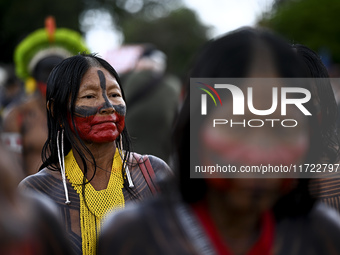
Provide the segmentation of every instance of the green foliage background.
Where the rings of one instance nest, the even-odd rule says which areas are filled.
[[[127,20],[123,25],[122,29],[124,33],[126,43],[145,43],[149,42],[157,45],[159,49],[166,53],[169,68],[168,69],[170,72],[175,73],[180,76],[184,76],[195,54],[207,40],[207,33],[208,29],[199,23],[196,14],[192,11],[188,9],[179,9],[170,13],[168,16],[152,20],[147,20],[140,18]]]
[[[264,14],[258,23],[261,26],[267,27],[272,29],[285,37],[293,43],[299,43],[304,44],[317,52],[327,50],[331,55],[333,62],[340,63],[340,24],[339,20],[340,16],[340,0],[282,0],[276,2],[270,12]]]
[[[37,29],[44,27],[44,19],[49,15],[54,15],[57,21],[57,27],[66,27],[74,30],[79,31],[79,16],[84,8],[84,3],[80,0],[60,0],[56,1],[46,0],[36,0],[32,1],[22,0],[0,0],[0,43],[1,53],[0,62],[5,63],[11,63],[13,60],[13,55],[14,49],[19,42],[30,33]]]
[[[63,0],[36,0],[32,1],[22,0],[0,0],[0,46],[2,50],[0,59],[0,63],[7,64],[13,62],[13,53],[16,46],[22,39],[35,30],[44,27],[44,19],[49,15],[53,15],[56,19],[57,27],[66,27],[81,32],[80,20],[86,11],[92,9],[100,9],[109,11],[116,25],[123,35],[125,39],[123,43],[153,43],[168,55],[168,71],[182,77],[186,72],[189,64],[195,53],[208,38],[208,28],[202,25],[195,13],[191,10],[184,8],[180,0]],[[141,7],[133,13],[128,8],[137,4]]]

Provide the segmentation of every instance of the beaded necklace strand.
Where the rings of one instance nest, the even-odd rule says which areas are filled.
[[[82,171],[79,167],[74,157],[72,149],[65,158],[65,169],[66,175],[71,184],[78,194],[80,199],[80,219],[82,243],[82,250],[84,255],[89,255],[96,254],[96,245],[101,226],[106,214],[109,212],[124,208],[125,204],[124,196],[122,190],[124,181],[121,173],[122,165],[122,161],[119,154],[118,149],[116,149],[112,165],[112,169],[109,181],[106,189],[96,191],[90,183],[87,183],[84,187],[83,182],[84,175]],[[82,189],[85,188],[84,196],[83,197]]]

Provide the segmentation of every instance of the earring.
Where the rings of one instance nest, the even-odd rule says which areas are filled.
[[[123,149],[122,135],[120,133],[119,144],[118,149],[121,159],[123,162],[123,169],[124,169],[127,176],[128,181],[130,189],[131,188],[135,187],[134,186],[130,173],[129,169],[127,165],[127,163],[128,162],[124,161],[124,154],[125,156]]]
[[[122,136],[120,133],[120,148],[123,153],[123,147]]]
[[[65,165],[64,158],[64,129],[62,129],[61,134],[61,141],[59,142],[60,135],[60,131],[58,129],[57,136],[57,142],[58,158],[61,171],[62,180],[64,188],[66,201],[65,200],[65,204],[70,204],[71,202],[69,199],[67,186],[66,183]],[[61,144],[61,151],[60,148],[60,142]]]

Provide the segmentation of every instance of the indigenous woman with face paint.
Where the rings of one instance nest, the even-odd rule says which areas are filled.
[[[179,116],[174,133],[176,163],[174,167],[176,177],[173,184],[169,183],[168,192],[148,203],[125,209],[124,213],[117,212],[108,217],[98,243],[98,255],[109,255],[114,250],[116,254],[201,254],[238,255],[269,255],[340,254],[340,217],[324,205],[316,202],[311,196],[308,189],[309,178],[293,178],[280,175],[276,177],[262,178],[250,174],[241,176],[223,175],[227,178],[209,178],[204,174],[199,178],[190,178],[191,156],[198,157],[198,163],[218,162],[220,166],[256,166],[272,164],[272,166],[320,162],[323,156],[320,149],[321,134],[314,105],[311,101],[304,105],[312,115],[307,117],[296,107],[287,109],[287,118],[294,118],[298,123],[295,129],[273,128],[269,125],[252,129],[239,125],[232,127],[208,125],[211,118],[218,118],[220,112],[241,122],[231,111],[233,106],[230,94],[219,91],[223,104],[216,106],[212,103],[208,114],[196,121],[191,116],[197,112],[201,114],[201,101],[189,97],[199,86],[191,84]],[[263,83],[264,79],[305,77],[304,70],[297,55],[286,42],[271,32],[258,29],[243,28],[211,40],[200,52],[190,74],[190,78],[239,78],[240,90],[246,95],[247,87],[253,87],[253,102],[257,109],[268,109],[273,102],[271,92],[274,87],[281,89],[286,84],[281,80],[273,84]],[[266,118],[278,119],[283,117],[275,112],[268,117],[255,115],[245,110],[243,117],[262,120]],[[289,83],[291,87],[309,88],[308,84],[303,81],[297,84]],[[192,137],[198,142],[192,147]]]
[[[54,68],[48,79],[46,97],[47,101],[48,137],[42,152],[43,163],[38,173],[28,177],[20,183],[20,189],[30,189],[47,195],[58,204],[59,212],[62,216],[75,254],[96,254],[96,242],[105,215],[109,212],[124,208],[129,201],[138,201],[151,196],[159,188],[156,183],[156,179],[162,174],[166,175],[170,173],[169,167],[160,159],[151,155],[143,156],[130,151],[130,141],[125,123],[126,107],[125,100],[118,75],[111,65],[104,60],[94,55],[87,55],[83,54],[71,57],[63,61]]]

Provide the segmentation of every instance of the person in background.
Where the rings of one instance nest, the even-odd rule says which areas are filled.
[[[25,82],[26,95],[21,101],[6,108],[3,113],[3,130],[2,139],[5,145],[17,155],[18,161],[22,162],[22,167],[26,176],[37,172],[41,163],[41,151],[44,143],[47,137],[47,123],[45,107],[46,83],[49,74],[53,67],[67,57],[87,50],[82,38],[78,32],[64,28],[56,28],[54,18],[49,16],[45,21],[45,28],[39,29],[31,33],[23,40],[19,44],[16,48],[14,54],[14,58],[16,74],[21,80]]]
[[[104,224],[98,245],[98,255],[115,254],[194,254],[262,255],[340,254],[340,218],[333,210],[320,203],[316,203],[308,190],[310,178],[298,178],[289,174],[267,178],[248,173],[226,173],[220,178],[220,173],[209,179],[210,172],[204,173],[198,178],[189,178],[192,173],[191,156],[195,157],[200,165],[211,165],[216,161],[221,166],[257,166],[270,164],[274,166],[299,165],[305,163],[320,162],[322,155],[320,148],[322,137],[314,105],[311,100],[302,104],[312,115],[305,115],[296,107],[288,107],[286,118],[293,118],[299,123],[293,128],[267,125],[260,127],[220,125],[215,128],[211,125],[211,120],[223,114],[240,123],[242,118],[261,120],[282,118],[280,109],[267,116],[258,116],[246,109],[243,116],[232,115],[233,101],[228,93],[220,93],[223,104],[216,106],[211,102],[208,115],[195,119],[190,115],[199,116],[201,111],[201,100],[189,98],[195,90],[200,91],[198,84],[192,84],[187,90],[187,94],[176,124],[174,135],[176,163],[174,169],[177,177],[164,186],[164,195],[143,204],[129,207],[123,212],[112,213]],[[265,79],[290,78],[305,77],[306,73],[299,58],[287,42],[268,30],[248,28],[240,28],[210,41],[199,54],[190,73],[190,77],[201,78],[222,78],[231,77],[239,84],[238,88],[245,94],[249,87],[253,88],[253,104],[256,109],[267,109],[272,106],[272,89],[282,89],[288,80],[264,83]],[[303,82],[294,85],[289,82],[288,87],[294,86],[310,90],[310,84]],[[197,146],[191,146],[195,140]]]
[[[0,78],[2,75],[2,81],[0,81],[0,115],[1,121],[0,126],[2,129],[2,116],[3,110],[11,104],[16,104],[24,95],[24,89],[22,81],[16,76],[13,66],[9,65],[10,66],[4,66],[4,67],[0,69]]]
[[[178,112],[180,100],[181,84],[177,77],[166,73],[166,55],[151,44],[143,45],[143,50],[135,64],[135,67],[129,72],[124,75],[124,80],[123,84],[126,97],[126,101],[129,108],[129,113],[126,117],[126,121],[132,141],[132,145],[135,151],[142,154],[151,154],[159,157],[169,163],[170,162],[171,142],[171,134],[174,120]]]
[[[74,254],[82,254],[91,255],[95,254],[98,235],[106,215],[109,211],[123,209],[128,202],[137,202],[156,194],[158,190],[157,179],[172,173],[164,161],[157,157],[150,155],[142,155],[131,152],[130,140],[125,123],[125,119],[127,106],[119,77],[113,67],[104,60],[94,55],[80,54],[64,60],[53,69],[47,82],[47,89],[46,98],[47,102],[48,136],[43,149],[43,162],[38,173],[27,177],[20,183],[19,188],[24,192],[30,190],[46,195],[58,205],[58,212],[62,217]]]

